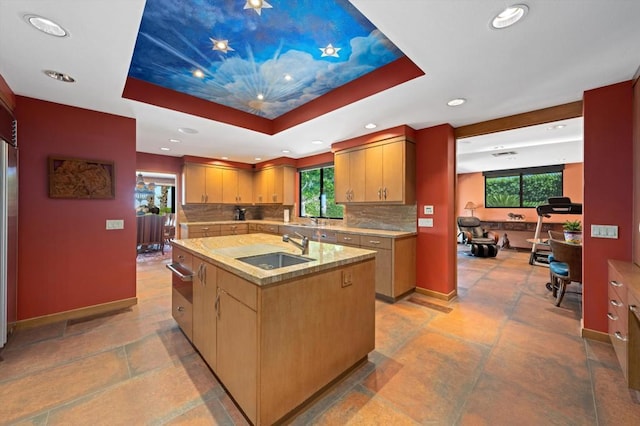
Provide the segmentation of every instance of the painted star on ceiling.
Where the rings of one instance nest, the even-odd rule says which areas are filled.
[[[212,49],[215,51],[220,51],[224,53],[226,53],[229,51],[234,51],[234,49],[229,46],[228,41],[229,40],[219,40],[211,38],[209,39],[212,41],[213,45]]]
[[[338,53],[342,48],[334,48],[330,42],[326,47],[318,49],[322,51],[322,53],[321,57],[329,56],[334,57],[339,57]]]
[[[247,0],[246,5],[245,3],[244,9],[251,9],[255,10],[258,15],[261,15],[261,12],[263,8],[272,8],[272,6],[267,2],[263,0]]]

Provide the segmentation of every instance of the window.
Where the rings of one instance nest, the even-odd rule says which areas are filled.
[[[343,206],[335,204],[334,168],[333,165],[324,167],[305,170],[300,171],[300,210],[299,214],[301,217],[305,216],[338,219],[343,219]]]
[[[484,172],[485,180],[485,207],[490,208],[515,207],[535,207],[541,204],[546,204],[548,197],[563,196],[563,165],[550,166],[520,169]]]

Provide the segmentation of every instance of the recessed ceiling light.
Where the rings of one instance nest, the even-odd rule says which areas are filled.
[[[369,123],[364,126],[367,129],[374,129],[378,126],[374,123]]]
[[[257,96],[257,99],[262,100],[264,100],[264,95],[261,93],[260,92]]]
[[[528,6],[524,4],[516,4],[506,8],[495,17],[493,19],[491,23],[491,27],[495,29],[501,29],[506,28],[513,25],[522,19],[528,12]]]
[[[228,53],[228,51],[234,51],[234,49],[229,46],[228,41],[229,40],[219,40],[211,38],[210,39],[213,44],[212,50],[216,51],[220,51],[224,53]]]
[[[199,78],[204,78],[204,72],[202,70],[198,69],[197,69],[192,73],[194,77]]]
[[[198,130],[190,128],[184,127],[180,127],[182,128],[178,128],[178,131],[185,134],[197,134],[198,132]]]
[[[228,160],[230,158],[226,156],[222,156],[221,159],[226,160]]]
[[[263,159],[260,157],[255,157],[254,160],[259,161]]]
[[[36,15],[29,14],[24,16],[24,19],[35,28],[44,33],[57,37],[66,37],[68,34],[68,32],[58,24],[46,18],[41,17]]]
[[[272,8],[272,7],[269,3],[264,0],[247,0],[246,5],[245,3],[244,9],[253,9],[259,15],[261,15],[262,9]]]
[[[291,81],[293,79],[292,75],[288,74],[286,74],[285,73],[284,78],[287,81]]]
[[[168,140],[173,143],[179,143],[182,141],[178,139],[172,139],[174,138]]]
[[[170,151],[170,148],[166,147],[161,147],[160,150],[165,151]]]
[[[321,140],[312,140],[311,143],[314,144],[321,144],[324,142]]]
[[[462,98],[456,98],[447,102],[447,105],[452,107],[459,106],[465,103],[466,101],[466,99]]]
[[[70,76],[66,74],[51,70],[44,70],[44,73],[51,78],[64,82],[71,83],[75,82],[75,79]]]
[[[561,129],[566,127],[566,125],[562,124],[556,124],[558,125],[554,125],[547,128],[547,130],[556,130]]]
[[[284,149],[280,152],[285,153],[290,153],[290,150],[286,149]]]

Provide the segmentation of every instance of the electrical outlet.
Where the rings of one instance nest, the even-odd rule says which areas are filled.
[[[106,229],[108,230],[112,230],[123,229],[124,227],[124,220],[106,220]]]
[[[433,227],[434,225],[433,218],[419,218],[418,221],[418,227]]]
[[[352,286],[352,272],[350,271],[342,271],[342,287]]]

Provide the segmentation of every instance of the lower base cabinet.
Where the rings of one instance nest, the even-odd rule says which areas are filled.
[[[374,325],[375,319],[374,260],[371,259],[330,270],[304,276],[262,288],[211,264],[205,263],[204,270],[196,271],[193,286],[193,337],[192,342],[251,422],[256,425],[270,425],[277,422],[366,357],[374,349],[375,333]],[[211,346],[201,347],[198,342],[209,342],[215,340],[215,362],[205,354]],[[188,324],[183,318],[178,323],[188,337],[192,339],[183,326]],[[213,310],[214,315],[206,315],[198,306]],[[215,275],[215,294],[209,290]],[[204,338],[198,337],[200,332],[208,334]],[[202,276],[207,286],[202,286]]]

